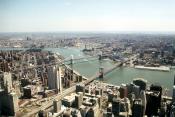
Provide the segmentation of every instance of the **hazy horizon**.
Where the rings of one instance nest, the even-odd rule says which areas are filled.
[[[15,33],[13,34],[17,33],[15,34],[20,33],[18,34],[23,33],[68,33],[66,34],[71,33],[81,33],[79,34],[83,33],[98,34],[102,33],[106,34],[104,33],[109,34],[175,34],[175,31],[35,31],[31,32],[33,31],[24,32],[20,31],[21,32],[0,32],[0,34],[10,33],[8,34],[12,33],[11,34]]]
[[[0,17],[1,15],[0,24],[0,32],[46,32],[140,32],[153,32],[157,33],[162,32],[166,32],[175,33],[175,1],[173,0],[138,0],[95,0],[97,1],[91,0],[86,1],[78,0],[32,0],[28,1],[20,0],[0,0]]]

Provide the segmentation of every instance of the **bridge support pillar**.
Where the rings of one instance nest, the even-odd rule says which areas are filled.
[[[99,68],[99,79],[102,80],[103,80],[104,76],[104,68],[100,67],[102,68]]]
[[[71,57],[70,62],[70,64],[73,65],[73,59]]]
[[[70,74],[71,72],[70,80],[72,81],[74,76],[73,65],[73,57],[72,55],[70,61],[71,69]]]
[[[102,55],[99,55],[99,58],[98,58],[100,62],[102,59]]]

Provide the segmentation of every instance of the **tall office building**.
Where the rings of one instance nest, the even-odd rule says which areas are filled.
[[[23,97],[28,98],[28,99],[32,98],[33,94],[34,94],[32,88],[33,87],[29,85],[24,87],[23,88]]]
[[[119,98],[120,94],[119,90],[118,92],[117,90],[115,94],[111,92],[108,93],[108,102],[112,102],[113,100],[113,98]]]
[[[62,90],[61,87],[62,89],[61,82],[61,73],[60,69],[58,70],[56,66],[50,66],[50,68],[49,66],[47,70],[48,72],[48,85],[49,89],[56,89],[57,91]]]
[[[124,98],[124,100],[123,100],[125,104],[126,108],[127,113],[128,112],[131,112],[131,107],[130,109],[131,105],[130,100],[128,98]]]
[[[173,97],[172,98],[174,103],[175,101],[175,84],[173,87]]]
[[[119,91],[120,93],[120,98],[122,98],[127,97],[128,91],[127,93],[127,88],[126,84],[122,84],[120,87]]]
[[[47,113],[45,111],[41,110],[38,112],[38,117],[47,117]]]
[[[157,114],[158,110],[159,108],[160,110],[159,105],[160,105],[160,101],[159,96],[160,98],[160,92],[156,91],[150,91],[146,93],[147,100],[146,111],[146,115],[149,117],[155,115],[153,116],[157,116],[158,112]]]
[[[2,64],[2,71],[5,72],[9,72],[10,70],[8,64],[8,63],[5,59]]]
[[[99,108],[101,109],[102,105],[102,96],[98,95],[97,94]]]
[[[132,93],[132,90],[133,84],[129,83],[126,84],[128,94]]]
[[[130,101],[131,106],[132,106],[134,101],[136,98],[134,93],[130,93],[128,96],[128,97]]]
[[[140,98],[142,101],[143,108],[143,112],[145,115],[147,101],[146,98],[146,94],[144,90],[141,90],[140,94]]]
[[[175,84],[175,74],[174,76],[174,86]]]
[[[143,117],[144,113],[143,115],[143,109],[142,100],[141,99],[137,99],[136,101],[135,99],[133,104],[132,111],[132,117]]]
[[[86,117],[95,117],[95,114],[93,113],[95,113],[93,109],[91,107],[87,112]]]
[[[62,94],[62,79],[61,81],[62,77],[61,79],[62,74],[61,71],[61,67],[58,67],[57,75],[57,79],[59,84],[59,90]]]
[[[120,112],[121,104],[121,100],[116,98],[113,98],[112,107],[112,112],[114,115],[115,116],[119,116]]]
[[[175,117],[175,106],[173,104],[171,107],[170,113],[170,117]]]
[[[126,103],[122,100],[120,104],[120,112],[127,112],[127,110]]]
[[[136,98],[138,98],[140,93],[140,87],[136,85],[133,85],[132,90],[134,93]]]
[[[8,94],[4,94],[0,95],[0,115],[7,116],[15,116],[16,113],[19,109],[18,102],[18,98],[16,94],[17,93],[12,93]]]
[[[150,86],[150,90],[155,92],[159,92],[159,96],[157,101],[158,101],[157,103],[158,105],[159,110],[161,106],[161,102],[162,90],[162,86],[157,84],[153,84]]]
[[[53,103],[53,111],[54,113],[58,113],[61,109],[61,101],[54,100]]]
[[[145,79],[141,78],[136,78],[138,79],[134,79],[133,82],[134,84],[140,87],[140,90],[146,90],[147,84],[146,86],[147,82]]]
[[[173,96],[172,97],[174,103],[175,101],[175,76],[174,74],[174,79],[173,92]]]
[[[48,74],[48,85],[49,89],[55,89],[58,87],[55,85],[58,85],[56,81],[57,77],[56,67],[54,66],[49,66],[47,70]]]
[[[4,88],[5,88],[7,93],[10,93],[12,89],[12,74],[8,72],[4,72],[4,77],[3,78],[4,84]]]
[[[75,98],[75,105],[78,110],[82,104],[82,100],[83,101],[82,97],[83,93],[82,95],[76,95]]]
[[[85,92],[85,85],[83,84],[77,84],[76,87],[76,92],[78,93],[79,92],[83,92],[83,96]]]

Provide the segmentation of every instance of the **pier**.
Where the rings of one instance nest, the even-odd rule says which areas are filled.
[[[170,68],[165,66],[155,67],[151,67],[139,66],[135,66],[136,69],[142,69],[151,70],[160,71],[169,72],[170,70]]]

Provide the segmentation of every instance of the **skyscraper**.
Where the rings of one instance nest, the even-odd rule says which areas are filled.
[[[133,104],[132,111],[132,117],[143,117],[144,113],[143,115],[143,109],[142,100],[141,99],[137,99],[136,101],[135,99]]]
[[[174,74],[174,79],[173,92],[173,96],[172,97],[174,103],[175,101],[175,76]]]
[[[132,88],[132,90],[134,93],[137,99],[139,97],[140,91],[140,87],[134,84]]]
[[[75,104],[77,109],[79,109],[82,104],[82,96],[80,95],[76,95],[75,98]],[[83,95],[83,94],[82,93],[82,95]]]
[[[4,94],[0,95],[0,115],[9,116],[15,116],[15,114],[19,109],[18,102],[18,98],[16,94],[17,93],[11,93],[7,94]]]
[[[58,113],[61,109],[61,101],[54,100],[53,103],[53,111],[54,113]]]
[[[140,90],[145,90],[146,88],[147,81],[142,78],[136,78],[138,79],[134,79],[133,82],[134,84],[140,87]]]
[[[162,107],[161,106],[161,102],[162,92],[162,86],[158,84],[153,84],[150,86],[150,90],[155,92],[159,92],[159,96],[157,102],[158,100],[157,105],[158,103],[158,108]]]
[[[119,90],[120,92],[120,98],[122,98],[127,97],[127,93],[128,95],[126,84],[122,84]]]
[[[175,84],[173,87],[173,97],[172,98],[174,103],[175,101]]]
[[[115,116],[119,116],[121,104],[121,100],[116,98],[113,98],[112,107],[112,112]]]
[[[144,90],[141,90],[140,94],[140,98],[142,101],[143,108],[143,112],[145,115],[147,101],[146,98],[146,94]]]
[[[55,89],[58,90],[56,91],[61,90],[61,74],[60,69],[58,70],[56,66],[52,66],[48,67],[47,71],[48,69],[48,85],[49,89]]]
[[[8,72],[4,72],[4,77],[3,78],[4,84],[4,88],[5,88],[7,93],[10,93],[12,89],[12,74]]]
[[[150,91],[146,93],[147,99],[146,111],[146,115],[149,117],[155,115],[153,116],[157,116],[158,112],[157,114],[158,110],[159,108],[160,110],[159,104],[160,106],[160,101],[159,96],[160,98],[160,92],[156,91]]]
[[[170,113],[170,117],[175,117],[175,106],[173,104],[171,107]]]

